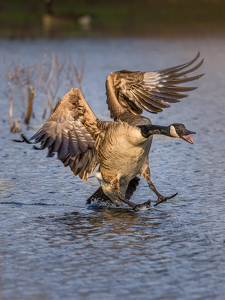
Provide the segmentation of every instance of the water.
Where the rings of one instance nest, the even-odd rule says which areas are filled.
[[[155,70],[183,63],[194,57],[199,49],[206,61],[199,72],[206,72],[205,76],[196,82],[198,89],[190,94],[191,96],[160,114],[151,116],[153,124],[167,125],[176,122],[184,123],[187,128],[197,132],[193,146],[182,140],[160,137],[154,138],[150,160],[152,181],[163,195],[168,196],[178,191],[178,196],[174,199],[146,211],[134,212],[128,207],[116,209],[99,208],[85,205],[85,200],[99,187],[94,175],[86,183],[77,178],[55,158],[50,159],[45,157],[46,153],[33,150],[29,145],[12,143],[12,139],[19,136],[9,134],[8,102],[2,95],[0,103],[0,210],[0,299],[130,299],[224,299],[225,287],[225,190],[224,186],[225,164],[225,138],[224,97],[225,65],[224,54],[225,40],[217,39],[107,39],[87,40],[52,41],[43,40],[37,41],[0,41],[0,57],[6,51],[6,57],[9,61],[22,58],[24,63],[32,63],[35,58],[42,60],[45,47],[62,58],[70,54],[75,58],[81,53],[85,53],[86,67],[93,67],[84,80],[83,88],[86,99],[98,117],[102,119],[108,119],[104,85],[105,79],[110,72],[122,69],[145,70]],[[132,199],[135,202],[140,203],[151,198],[154,204],[156,197],[150,190],[142,179],[140,184]],[[43,123],[40,117],[32,121],[32,128],[27,133],[30,137]],[[35,103],[35,111],[41,111],[41,103]],[[5,71],[4,63],[0,61],[1,76]]]

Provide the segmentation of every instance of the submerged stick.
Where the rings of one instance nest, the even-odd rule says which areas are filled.
[[[29,124],[29,121],[32,114],[32,110],[34,95],[34,88],[31,86],[29,86],[28,89],[29,98],[28,99],[28,103],[27,114],[25,119],[25,123],[28,124]]]

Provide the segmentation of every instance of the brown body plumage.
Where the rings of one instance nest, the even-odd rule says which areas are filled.
[[[182,93],[196,88],[190,87],[180,87],[176,85],[200,78],[203,74],[191,77],[182,77],[202,66],[203,60],[194,67],[187,70],[186,68],[193,64],[199,57],[199,52],[195,59],[183,65],[153,72],[135,72],[125,70],[109,74],[106,81],[107,102],[113,121],[102,121],[97,118],[78,89],[71,89],[56,106],[52,114],[41,129],[29,140],[24,137],[24,141],[29,142],[34,139],[36,143],[41,143],[40,149],[48,148],[48,156],[53,156],[55,152],[65,166],[70,166],[73,173],[86,181],[99,164],[99,169],[96,175],[102,186],[88,200],[89,204],[95,197],[109,198],[113,203],[120,205],[122,201],[134,208],[138,206],[128,200],[138,184],[138,174],[144,177],[150,187],[158,196],[157,204],[170,198],[161,196],[157,191],[151,181],[148,157],[152,141],[153,134],[163,134],[175,137],[180,137],[192,143],[194,141],[186,135],[190,132],[181,124],[173,124],[167,127],[152,125],[150,119],[140,115],[145,110],[152,113],[160,112],[165,108],[170,107],[169,103],[175,103],[180,101],[179,99],[188,96]]]

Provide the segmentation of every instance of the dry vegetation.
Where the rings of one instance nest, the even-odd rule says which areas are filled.
[[[70,56],[69,60],[59,60],[57,56],[53,53],[49,54],[45,50],[43,60],[40,64],[37,60],[32,65],[24,66],[21,61],[7,63],[5,54],[3,58],[6,68],[6,72],[3,78],[6,84],[3,89],[3,95],[9,102],[10,107],[9,111],[10,123],[10,129],[12,133],[21,132],[21,123],[29,124],[31,117],[35,116],[33,109],[33,103],[36,99],[41,97],[43,100],[43,112],[42,117],[46,118],[48,111],[51,112],[56,104],[60,99],[58,96],[59,89],[63,83],[65,89],[65,93],[69,91],[72,87],[77,87],[82,91],[82,81],[85,75],[85,61],[84,56],[80,56],[76,64],[74,62],[71,56]],[[14,118],[13,111],[17,110],[16,112],[17,118]]]

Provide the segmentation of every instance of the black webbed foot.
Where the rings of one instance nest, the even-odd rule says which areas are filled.
[[[174,195],[167,197],[165,197],[161,195],[159,195],[157,200],[155,204],[153,205],[156,206],[161,203],[164,202],[165,202],[169,199],[174,198],[178,193],[179,192],[175,193]]]

